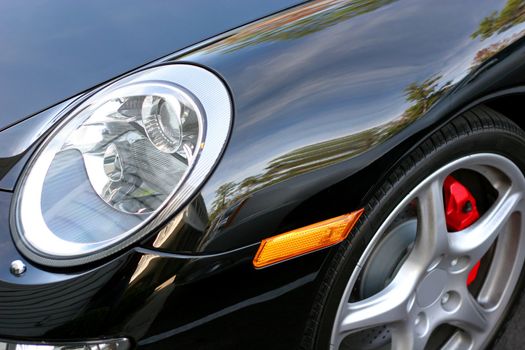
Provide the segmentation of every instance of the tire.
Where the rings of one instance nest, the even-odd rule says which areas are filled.
[[[485,154],[502,157],[512,163],[518,171],[516,182],[522,181],[525,168],[525,133],[511,121],[500,114],[484,106],[480,106],[456,118],[422,141],[420,145],[402,158],[367,200],[364,213],[347,239],[334,249],[332,257],[325,270],[309,319],[301,347],[305,349],[335,349],[329,345],[333,339],[334,322],[340,313],[341,304],[348,301],[342,298],[364,289],[353,284],[345,294],[351,276],[358,276],[355,283],[364,283],[363,271],[354,273],[358,261],[365,257],[364,253],[367,248],[372,249],[372,243],[374,238],[392,212],[398,208],[402,200],[411,194],[416,187],[450,164],[476,154]],[[471,341],[475,348],[486,347],[496,341],[502,344],[506,342],[504,328],[514,329],[519,326],[509,314],[510,307],[518,302],[521,283],[524,275],[521,270],[521,260],[516,260],[516,267],[511,271],[518,271],[511,295],[497,320],[491,324],[485,340],[478,340],[473,334]],[[491,211],[491,201],[498,197],[497,192],[490,200],[486,182],[477,175],[466,171],[471,190],[480,194],[483,198],[475,197],[481,210]],[[463,334],[462,328],[456,325],[442,326],[427,339],[428,345],[443,344],[445,340]],[[499,263],[494,254],[488,258],[486,253],[481,261],[491,259],[482,281],[478,283],[478,293],[489,278],[490,269]],[[372,340],[374,336],[388,339],[390,326],[387,324],[381,327],[373,327],[373,333],[367,335]],[[418,294],[424,283],[430,285],[429,278],[421,277],[417,285],[416,305],[426,304],[420,301]],[[353,338],[345,344],[350,349],[367,348]],[[411,251],[418,250],[408,246],[407,254],[400,260],[411,258]],[[405,346],[420,349],[422,343],[413,342]],[[517,230],[520,239],[524,229],[522,219]],[[398,332],[401,327],[397,323],[393,323],[392,329]],[[448,257],[440,255],[439,268]],[[523,250],[520,245],[516,257],[520,257]],[[379,249],[380,243],[375,242],[374,249]],[[446,305],[441,295],[441,306]],[[421,234],[418,228],[417,241]],[[366,260],[363,264],[373,264]],[[495,248],[491,246],[492,255]],[[374,254],[373,249],[368,258]],[[429,275],[435,272],[424,272]]]

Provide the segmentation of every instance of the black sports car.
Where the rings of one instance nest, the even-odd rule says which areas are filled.
[[[493,346],[515,349],[525,346],[514,334],[525,331],[520,310],[525,258],[525,52],[525,1],[335,0],[207,0],[177,1],[28,0],[0,2],[0,349],[18,350],[241,349],[480,349]]]

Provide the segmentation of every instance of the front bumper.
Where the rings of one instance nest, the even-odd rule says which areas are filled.
[[[262,270],[253,269],[252,260],[258,246],[254,245],[221,254],[193,256],[168,253],[137,247],[107,261],[102,265],[85,266],[73,269],[53,269],[33,264],[18,253],[10,237],[8,221],[8,210],[12,194],[8,192],[0,192],[0,225],[0,339],[21,339],[27,343],[76,341],[88,339],[129,339],[133,349],[200,348],[228,349],[233,348],[293,348],[299,343],[312,302],[320,269],[330,250],[321,251]],[[8,271],[12,260],[22,260],[28,268],[19,278]]]

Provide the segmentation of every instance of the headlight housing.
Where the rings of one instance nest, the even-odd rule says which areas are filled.
[[[12,217],[14,241],[25,255],[36,262],[53,266],[68,266],[86,263],[111,254],[136,241],[157,227],[179,209],[192,196],[208,175],[217,161],[227,140],[231,124],[231,101],[226,87],[214,74],[200,67],[181,64],[172,64],[145,70],[120,79],[97,92],[74,108],[63,112],[63,120],[43,142],[26,167],[16,189]]]

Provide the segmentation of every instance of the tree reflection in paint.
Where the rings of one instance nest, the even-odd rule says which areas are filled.
[[[240,182],[230,182],[221,186],[216,193],[215,200],[212,204],[211,220],[218,218],[220,222],[230,222],[223,218],[233,212],[230,208],[237,208],[249,198],[251,194],[263,188],[301,174],[332,165],[356,156],[385,141],[427,113],[444,94],[452,87],[452,83],[443,81],[443,77],[439,75],[407,85],[404,92],[408,106],[402,114],[390,121],[360,132],[302,147],[280,156],[269,162],[262,174],[249,177]],[[276,16],[270,20],[255,24],[209,47],[206,51],[230,52],[265,42],[280,41],[300,38],[334,25],[355,16],[367,13],[394,2],[396,0],[324,0],[309,4]],[[519,23],[525,22],[525,0],[508,0],[500,11],[496,11],[483,19],[475,32],[471,36],[472,40],[478,38],[482,41],[494,35],[502,33]],[[475,70],[478,66],[525,35],[525,31],[520,31],[485,46],[474,55],[471,71]]]
[[[231,221],[224,218],[224,214],[228,208],[238,206],[248,198],[253,193],[263,188],[310,171],[332,165],[356,156],[383,142],[429,111],[432,107],[448,90],[451,86],[450,82],[440,86],[441,76],[434,76],[419,83],[415,82],[408,85],[404,90],[406,99],[410,105],[399,118],[379,126],[357,133],[303,147],[285,154],[271,161],[261,175],[249,177],[239,183],[231,182],[221,185],[217,191],[212,207],[211,220],[221,216],[220,221]]]
[[[484,18],[479,25],[478,29],[470,36],[474,39],[478,37],[482,41],[495,35],[500,34],[510,29],[519,24],[525,22],[525,0],[508,0],[503,8],[499,11],[495,11],[490,15]],[[472,71],[518,40],[525,36],[525,29],[507,36],[482,48],[476,53],[471,66]]]
[[[502,11],[495,11],[490,15],[484,18],[480,24],[478,30],[472,34],[472,38],[480,37],[482,41],[497,33],[501,33],[509,29],[515,25],[525,21],[525,1],[521,0],[508,0]]]
[[[241,30],[237,33],[211,46],[204,51],[220,51],[227,53],[235,51],[251,46],[267,42],[290,40],[300,38],[322,30],[353,17],[371,12],[379,8],[398,0],[323,0],[316,1],[293,10],[282,13],[269,20],[256,23]]]

